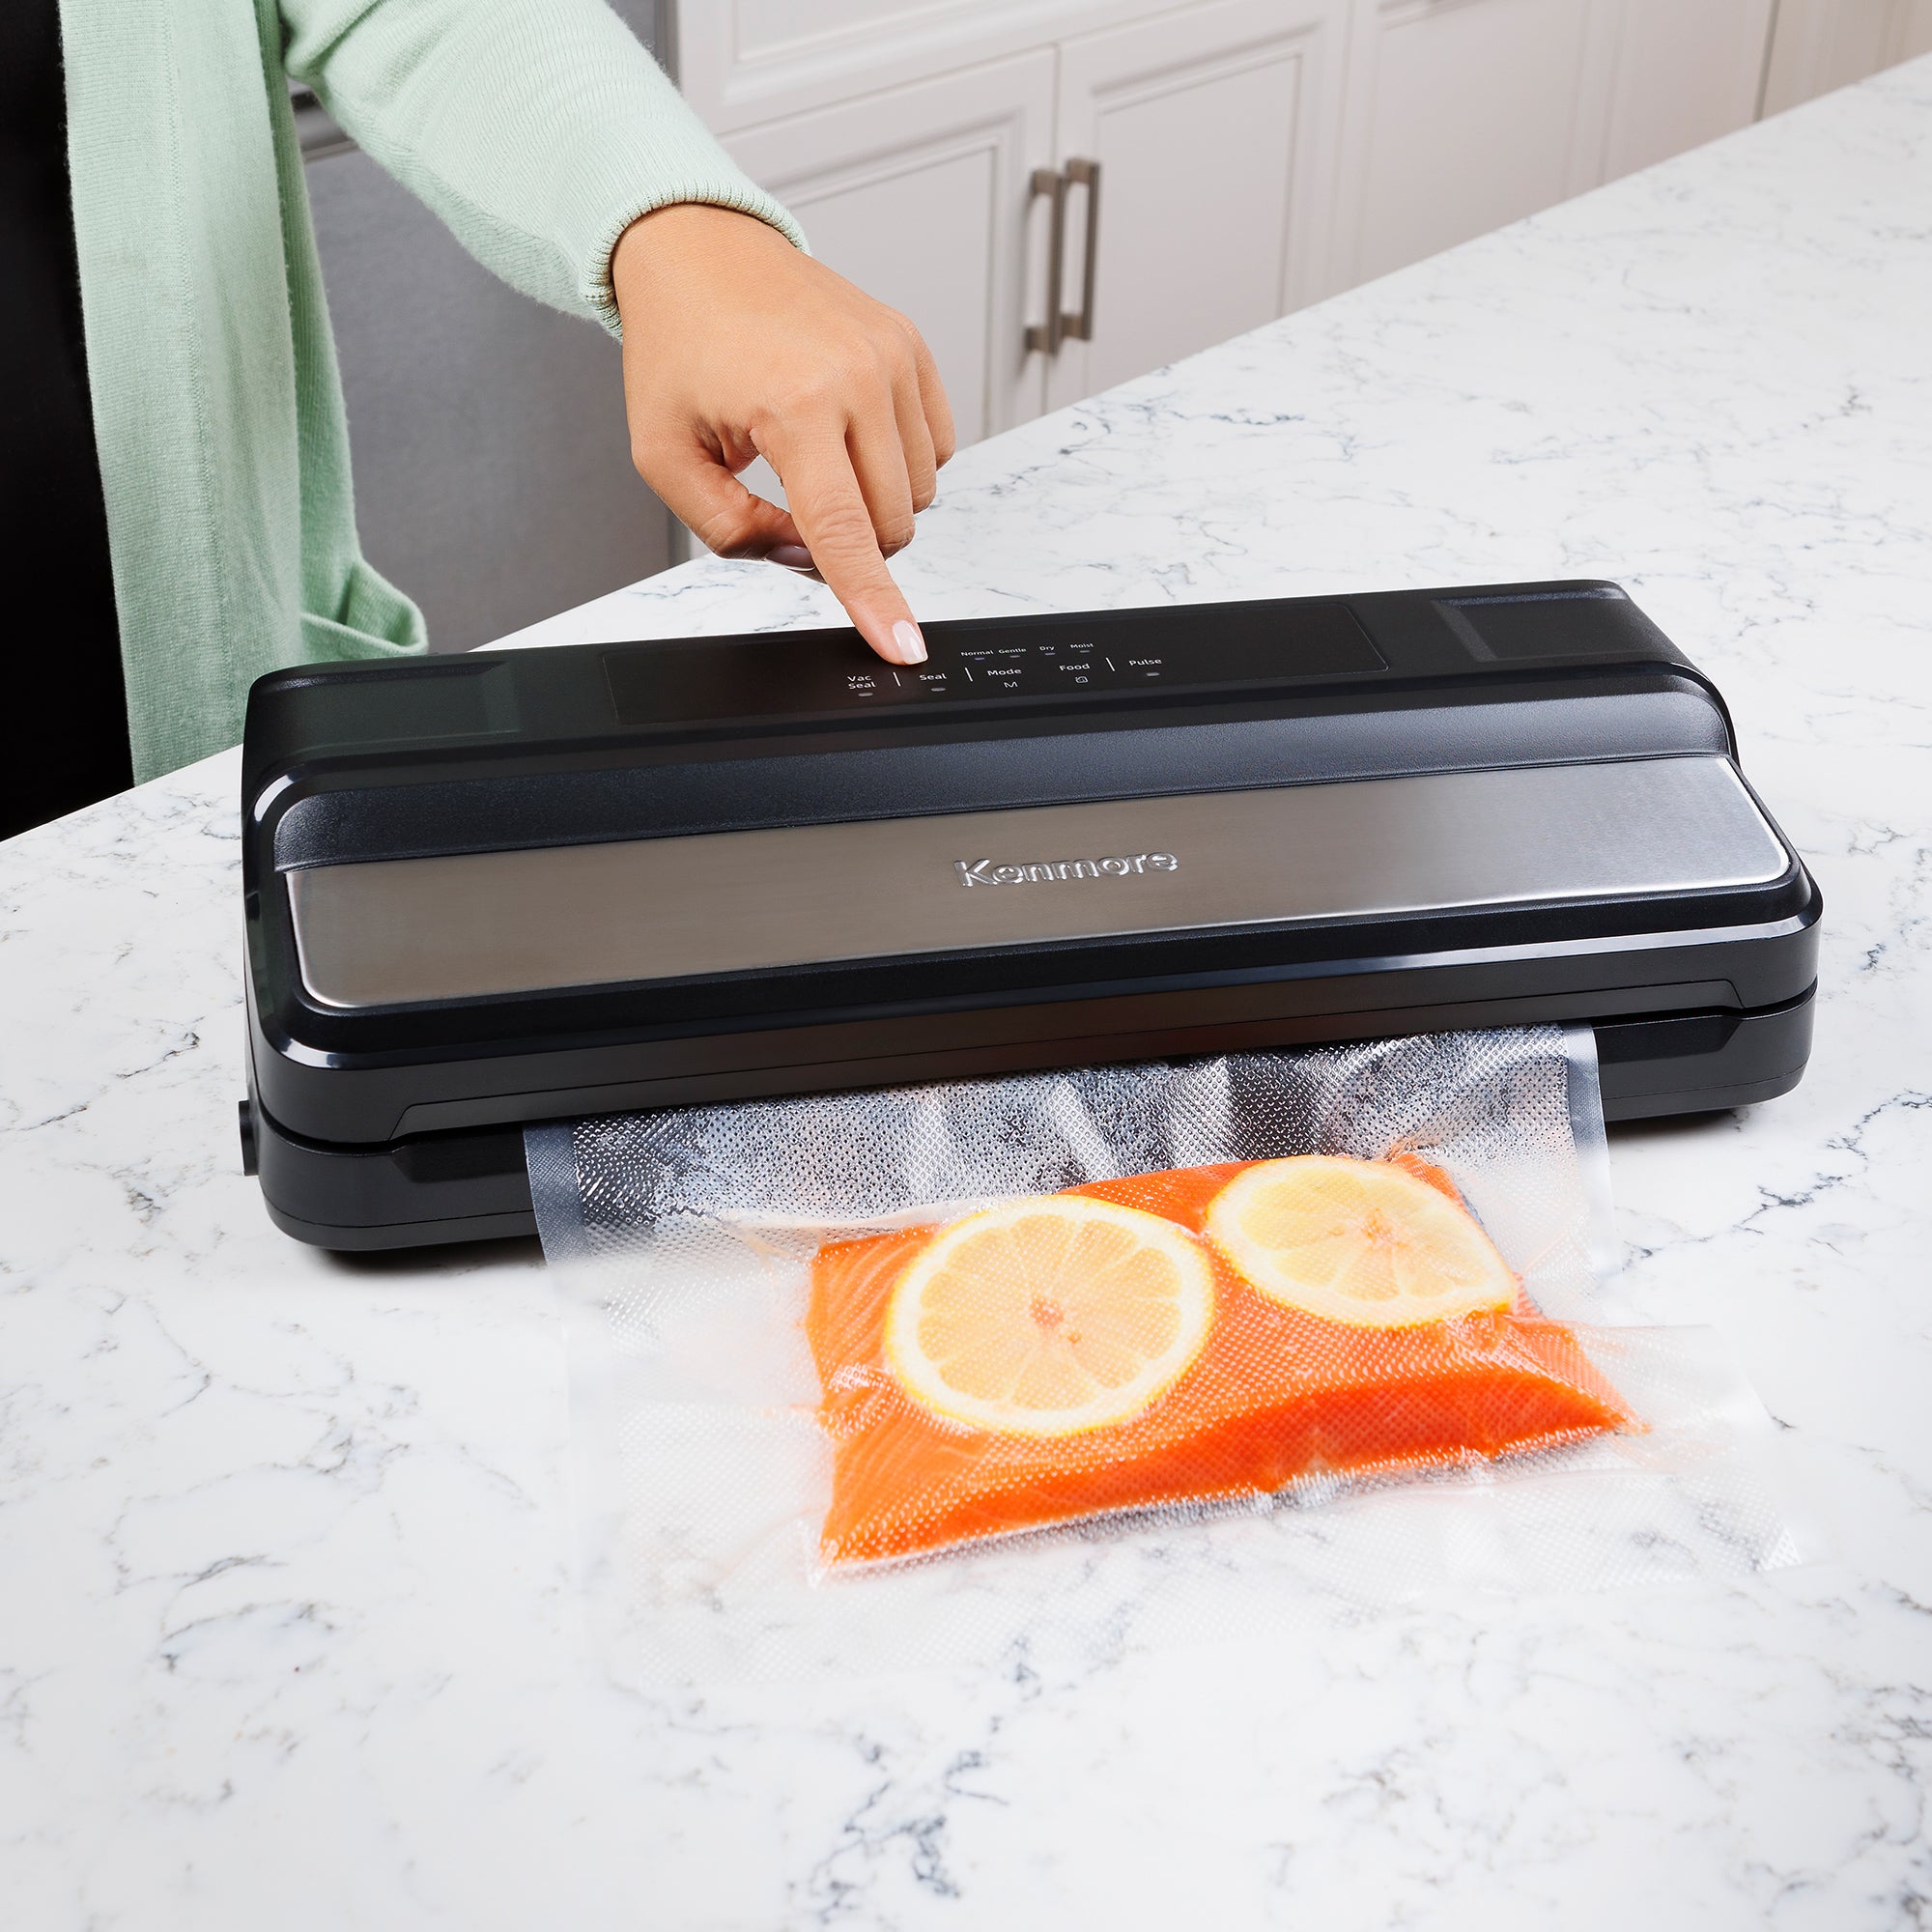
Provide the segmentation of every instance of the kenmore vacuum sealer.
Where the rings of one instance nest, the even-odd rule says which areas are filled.
[[[1720,695],[1613,583],[1568,582],[932,624],[926,665],[887,667],[844,630],[302,668],[260,679],[250,697],[242,776],[251,1089],[243,1138],[277,1225],[330,1248],[376,1248],[532,1232],[521,1129],[531,1122],[695,1102],[1486,1025],[1592,1022],[1609,1119],[1735,1107],[1793,1087],[1808,1054],[1820,894],[1745,780]]]

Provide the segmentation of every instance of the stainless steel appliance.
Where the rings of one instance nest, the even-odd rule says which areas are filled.
[[[377,1247],[528,1231],[521,1130],[526,1122],[697,1101],[1484,1025],[1585,1021],[1596,1027],[1606,1115],[1620,1119],[1749,1104],[1795,1085],[1808,1056],[1820,894],[1745,780],[1721,696],[1613,583],[1580,582],[933,624],[925,666],[886,667],[846,631],[493,653],[455,662],[300,668],[257,683],[244,751],[251,1095],[245,1131],[271,1213],[289,1233],[334,1247]]]

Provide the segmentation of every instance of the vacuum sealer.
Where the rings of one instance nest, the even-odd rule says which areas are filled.
[[[507,652],[273,672],[251,692],[242,774],[251,1100],[243,1105],[244,1155],[280,1228],[330,1248],[378,1248],[532,1232],[521,1129],[530,1122],[694,1102],[1490,1025],[1592,1022],[1609,1119],[1735,1107],[1793,1087],[1808,1054],[1820,894],[1742,775],[1726,706],[1715,688],[1611,582],[1578,582],[934,623],[925,665],[887,667],[846,630]]]

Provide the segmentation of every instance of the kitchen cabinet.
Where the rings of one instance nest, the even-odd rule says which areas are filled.
[[[1779,10],[1778,0],[1624,0],[1614,26],[1618,43],[1609,71],[1610,95],[1601,179],[1613,179],[1669,157],[1746,126],[1756,117],[1772,30]]]
[[[1048,406],[1069,402],[1262,325],[1311,298],[1320,270],[1326,211],[1319,166],[1330,113],[1326,81],[1340,67],[1347,13],[1306,0],[1227,0],[1068,41],[1060,47],[1055,143],[1067,167],[1062,308],[1077,327],[1047,359]]]
[[[1780,0],[1764,90],[1763,112],[1775,113],[1868,75],[1897,62],[1932,51],[1932,0]]]
[[[675,0],[675,72],[684,96],[721,137],[790,115],[1061,43],[1071,37],[1144,16],[1196,11],[1174,0]]]
[[[1378,276],[1546,207],[1591,185],[1595,175],[1594,128],[1581,112],[1592,18],[1592,0],[1402,0],[1356,7],[1346,103],[1332,285],[1339,288]]]
[[[1400,0],[1356,8],[1332,279],[1337,288],[1378,275],[1748,124],[1756,113],[1775,0]]]

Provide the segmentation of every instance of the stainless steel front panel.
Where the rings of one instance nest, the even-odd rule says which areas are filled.
[[[312,867],[287,874],[303,983],[319,1002],[353,1009],[1084,937],[1742,886],[1779,878],[1791,860],[1726,758],[1696,756],[1435,775]]]

